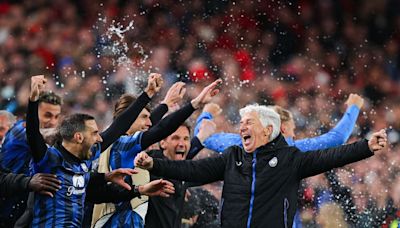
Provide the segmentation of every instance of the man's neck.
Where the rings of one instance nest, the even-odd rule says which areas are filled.
[[[173,160],[169,155],[166,150],[163,150],[163,155],[170,160]]]
[[[82,159],[80,155],[81,155],[82,147],[81,145],[76,143],[70,142],[62,141],[62,146],[70,153],[79,159]]]

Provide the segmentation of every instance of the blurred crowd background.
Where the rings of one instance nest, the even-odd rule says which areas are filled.
[[[6,109],[23,119],[28,100],[30,76],[44,73],[49,80],[48,87],[64,97],[63,114],[78,112],[87,112],[94,115],[103,128],[111,122],[113,102],[123,93],[140,93],[149,72],[160,72],[166,81],[165,89],[178,80],[187,82],[187,99],[192,98],[207,81],[219,78],[224,80],[221,93],[215,100],[223,109],[223,114],[216,119],[218,130],[228,132],[236,131],[239,117],[238,109],[249,103],[277,104],[293,112],[296,123],[296,138],[312,137],[328,131],[340,118],[346,108],[344,102],[350,93],[360,94],[366,101],[349,142],[367,136],[372,132],[386,127],[390,142],[389,151],[381,156],[377,156],[336,171],[341,186],[349,187],[358,213],[363,217],[363,227],[394,227],[400,214],[396,212],[400,205],[400,134],[400,3],[395,0],[360,0],[238,1],[192,1],[154,0],[130,1],[106,0],[100,1],[35,0],[31,1],[1,1],[0,9],[0,109]],[[312,228],[326,211],[324,220],[332,220],[344,208],[334,206],[322,211],[321,206],[329,194],[328,183],[323,174],[304,181],[299,200],[304,225]],[[221,189],[220,183],[204,187],[219,200]],[[109,28],[126,28],[133,20],[133,26],[121,35]],[[166,89],[158,97],[153,103],[158,103]],[[207,156],[213,152],[205,151],[200,156]],[[209,213],[206,209],[196,213]],[[381,211],[387,214],[382,220]]]

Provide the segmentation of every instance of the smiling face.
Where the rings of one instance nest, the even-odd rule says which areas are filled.
[[[185,160],[190,147],[190,134],[189,129],[185,126],[180,126],[177,130],[165,139],[161,140],[160,144],[163,149],[163,152],[165,156],[171,160]]]
[[[261,122],[256,112],[248,112],[243,115],[240,122],[240,134],[242,141],[243,146],[246,152],[251,153],[255,151],[259,147],[268,143],[270,136],[272,132],[272,126],[263,127]]]
[[[40,125],[40,128],[53,128],[57,126],[61,112],[61,107],[60,105],[56,105],[44,102],[41,102],[39,105],[38,113]]]

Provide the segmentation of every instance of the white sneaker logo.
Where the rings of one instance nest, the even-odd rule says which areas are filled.
[[[273,157],[269,162],[269,166],[272,167],[276,167],[277,163],[278,165],[278,161],[277,157]]]

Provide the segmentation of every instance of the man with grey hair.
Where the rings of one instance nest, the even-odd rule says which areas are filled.
[[[241,117],[248,115],[254,116],[252,115],[256,114],[257,115],[262,126],[265,130],[264,134],[270,135],[269,136],[269,141],[272,141],[279,135],[280,131],[281,122],[279,114],[276,112],[271,108],[266,106],[255,104],[251,105],[249,105],[243,108],[239,111]],[[255,145],[256,141],[255,137],[251,137],[251,136],[247,134],[243,134],[245,135],[241,137],[244,139],[243,144],[245,148],[247,143],[247,147]]]
[[[221,227],[291,227],[297,207],[297,195],[301,179],[316,175],[337,167],[361,160],[383,151],[387,143],[387,136],[384,130],[374,133],[369,140],[361,140],[355,143],[330,149],[311,151],[303,154],[298,148],[289,146],[281,134],[274,137],[275,128],[279,129],[280,121],[274,120],[277,116],[264,106],[251,105],[241,109],[240,134],[243,147],[233,146],[226,149],[223,154],[215,157],[193,161],[176,161],[153,159],[145,153],[139,154],[135,159],[135,166],[147,169],[154,175],[162,175],[166,178],[170,178],[185,181],[208,183],[224,180],[221,219]]]
[[[0,110],[0,150],[3,143],[4,139],[7,132],[16,121],[16,117],[11,113],[5,110]]]

